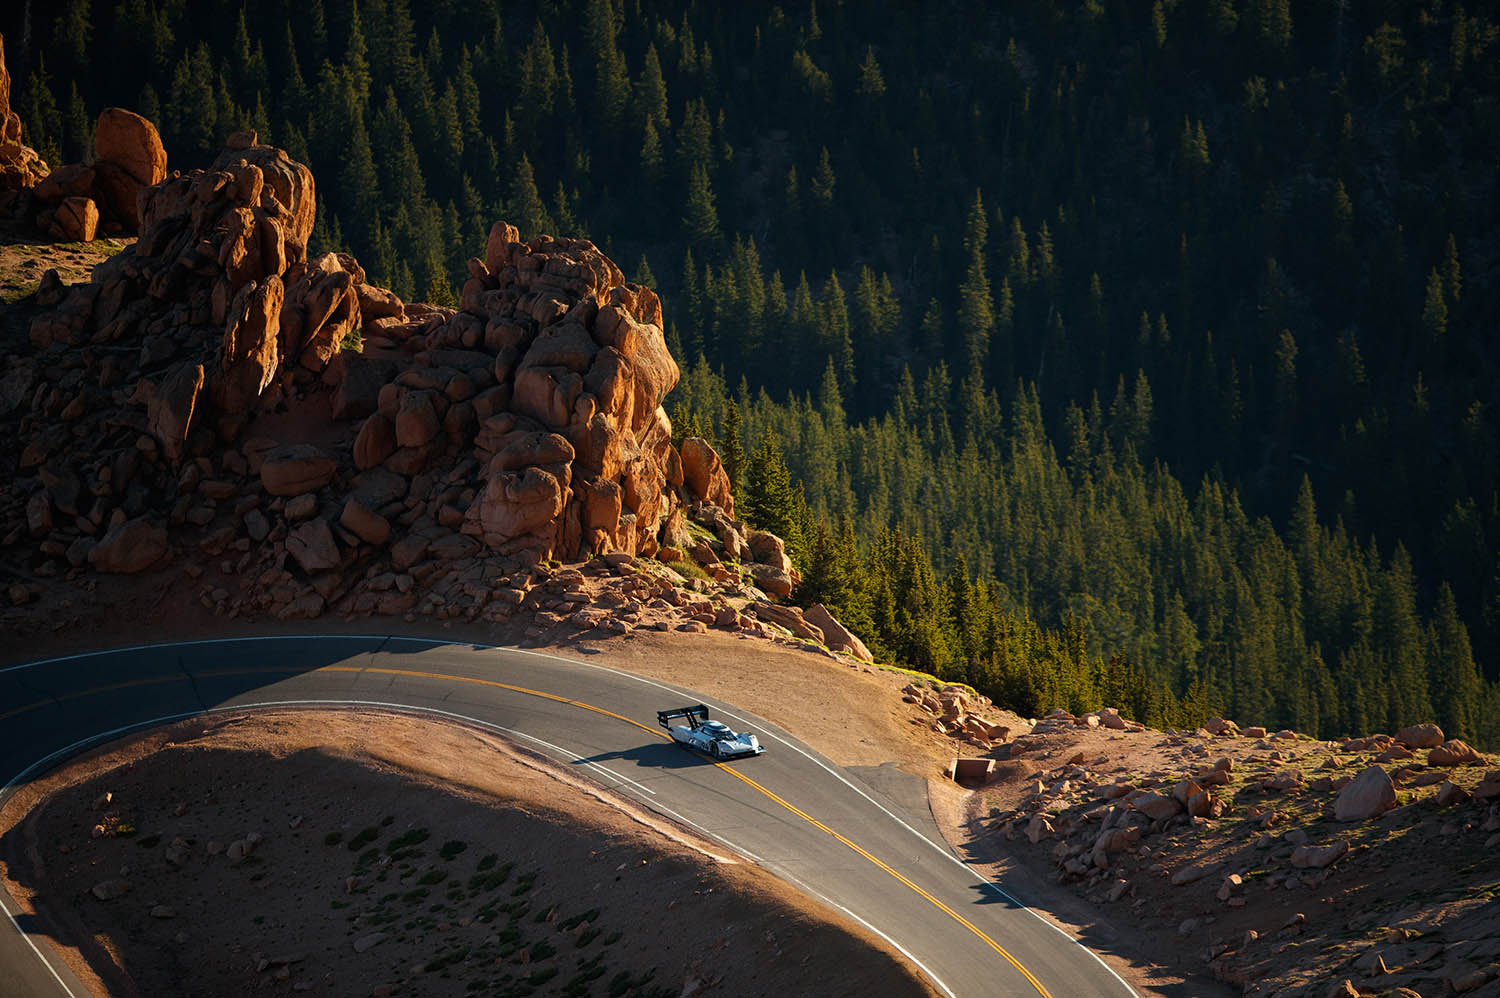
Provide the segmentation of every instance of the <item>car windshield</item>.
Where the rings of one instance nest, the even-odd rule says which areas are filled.
[[[707,732],[719,736],[732,736],[732,733],[728,727],[720,722],[714,721],[706,722],[702,727]]]

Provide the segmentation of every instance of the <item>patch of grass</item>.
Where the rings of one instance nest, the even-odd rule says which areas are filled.
[[[480,872],[486,871],[494,867],[498,861],[498,855],[494,853],[490,853],[481,858],[477,863],[476,870]]]
[[[393,855],[404,848],[422,843],[429,837],[429,831],[425,828],[414,828],[406,831],[389,842],[386,848],[387,852]]]
[[[654,979],[657,968],[653,968],[637,979],[633,978],[628,972],[622,971],[616,974],[611,980],[608,993],[611,998],[621,998],[625,993],[633,988],[642,989]]]
[[[335,830],[326,834],[324,838],[324,844],[331,847],[339,844],[342,840],[342,831]]]
[[[540,985],[554,977],[558,974],[558,968],[554,966],[540,969],[532,973],[528,979],[528,983],[534,986]]]
[[[362,352],[362,327],[356,327],[348,330],[344,335],[339,346],[340,351],[347,351]]]
[[[559,931],[571,931],[584,922],[591,922],[598,918],[601,909],[595,908],[586,912],[573,916],[559,924]]]
[[[447,879],[448,875],[446,871],[435,868],[426,872],[419,878],[418,883],[426,885],[435,885],[440,883]]]
[[[366,872],[375,865],[379,858],[380,854],[379,848],[372,846],[360,855],[357,859],[355,865],[355,873],[360,874]]]
[[[0,292],[0,304],[13,305],[35,294],[39,290],[40,280],[27,281],[12,289]]]
[[[476,893],[494,890],[507,879],[513,868],[512,864],[508,862],[498,868],[477,874],[469,878],[468,885],[469,890]]]
[[[511,897],[515,897],[527,893],[532,887],[537,879],[538,873],[534,871],[532,872],[520,875],[517,879],[517,886],[513,889]]]
[[[443,860],[448,861],[465,851],[467,847],[467,843],[457,840],[449,840],[442,845],[439,851],[439,854]]]
[[[440,971],[447,967],[462,961],[469,955],[470,947],[462,946],[450,950],[429,961],[423,968],[425,972],[431,973]]]
[[[406,892],[401,895],[401,900],[405,903],[413,905],[419,903],[429,895],[428,889],[424,887],[419,887]]]
[[[553,955],[558,951],[546,938],[534,943],[530,950],[530,957],[532,962],[539,962]]]
[[[132,824],[123,822],[115,828],[114,837],[127,838],[134,837],[138,831],[137,827]]]
[[[687,560],[663,562],[666,566],[672,569],[685,578],[689,579],[694,578],[705,580],[712,579],[705,570],[694,561],[687,559]]]
[[[366,827],[349,840],[347,847],[351,851],[358,852],[378,837],[379,833],[378,829],[374,827]]]
[[[568,982],[563,991],[564,996],[586,996],[589,992],[589,984],[603,975],[606,971],[604,967],[597,965],[597,960],[581,963],[579,972]]]
[[[586,946],[600,935],[601,930],[591,927],[581,933],[578,938],[576,944],[576,948],[582,948]]]

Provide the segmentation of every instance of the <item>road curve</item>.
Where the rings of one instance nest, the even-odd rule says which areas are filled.
[[[293,704],[351,704],[427,712],[483,726],[583,770],[590,778],[722,843],[886,938],[953,998],[976,996],[1131,996],[1135,993],[1092,952],[967,868],[942,842],[912,787],[892,789],[902,777],[841,769],[778,727],[693,692],[597,664],[522,650],[368,635],[248,638],[133,647],[0,668],[0,778],[0,804],[29,779],[78,752],[133,730],[207,712]],[[38,929],[0,891],[0,973],[6,995],[84,998],[86,990],[51,954]],[[733,726],[755,730],[769,750],[759,757],[720,765],[682,752],[655,725],[655,711],[677,703],[706,701]]]

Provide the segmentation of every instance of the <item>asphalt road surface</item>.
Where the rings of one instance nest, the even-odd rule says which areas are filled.
[[[81,751],[130,731],[205,712],[291,704],[357,704],[434,713],[491,729],[579,769],[591,778],[727,846],[881,935],[954,998],[1131,996],[1133,991],[1089,950],[964,866],[940,838],[919,794],[896,772],[841,769],[772,724],[697,694],[600,665],[531,652],[395,637],[256,638],[137,647],[50,660],[0,670],[0,801],[29,779]],[[13,998],[87,994],[79,982],[54,958],[36,926],[0,891],[0,993]],[[761,756],[719,764],[674,746],[656,724],[656,710],[705,701],[734,729],[755,731],[768,750]]]

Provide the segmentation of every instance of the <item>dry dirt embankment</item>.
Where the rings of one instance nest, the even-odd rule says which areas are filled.
[[[1107,712],[1075,718],[1058,710],[1002,749],[993,781],[966,801],[956,839],[995,870],[1050,880],[1071,890],[1077,909],[1117,925],[1130,943],[1121,948],[1178,975],[1211,975],[1236,993],[1287,996],[1500,996],[1500,774],[1495,760],[1425,724],[1367,738],[1321,741],[1287,731],[1271,733],[1217,719],[1194,732],[1129,731]]]
[[[931,995],[909,967],[856,925],[842,921],[753,866],[735,860],[550,764],[480,732],[407,716],[375,718],[356,712],[282,712],[180,724],[111,747],[29,786],[0,819],[0,851],[9,888],[81,940],[99,992],[117,995],[336,993],[345,995],[578,994],[692,996],[722,987],[746,994]]]

